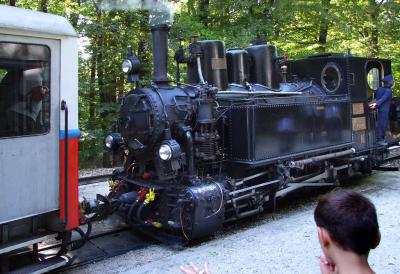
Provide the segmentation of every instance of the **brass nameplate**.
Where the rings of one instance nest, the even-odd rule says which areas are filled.
[[[352,118],[352,130],[354,131],[365,130],[367,129],[366,125],[366,121],[365,117],[355,117],[357,118]]]
[[[211,66],[213,70],[222,70],[227,69],[227,65],[226,60],[225,58],[212,58],[211,61]]]
[[[353,115],[357,115],[364,114],[364,103],[353,103],[352,105],[353,111]]]

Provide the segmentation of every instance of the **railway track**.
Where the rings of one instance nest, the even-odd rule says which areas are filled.
[[[41,273],[54,271],[49,273],[57,273],[61,271],[65,271],[88,264],[126,253],[132,250],[141,249],[155,242],[139,233],[135,232],[116,216],[111,216],[109,219],[93,224],[92,232],[84,246],[76,250],[70,251],[65,255],[61,256],[55,256],[61,248],[61,242],[54,240],[55,235],[36,247],[22,249],[10,256],[10,273]],[[108,173],[100,175],[88,176],[79,178],[79,187],[92,189],[91,185],[107,181],[112,174]],[[73,239],[80,237],[74,232]],[[98,186],[93,186],[96,190]],[[86,230],[86,226],[81,229]],[[94,191],[90,189],[89,193]]]
[[[155,243],[155,240],[150,239],[139,233],[133,230],[128,226],[118,222],[114,227],[107,227],[106,229],[101,225],[94,226],[92,234],[88,238],[84,246],[78,249],[70,251],[66,254],[61,256],[56,256],[61,246],[60,242],[43,243],[38,246],[37,252],[32,249],[26,249],[14,254],[10,258],[11,273],[17,274],[28,273],[57,273],[66,271],[89,264],[126,253],[130,251],[141,249]]]
[[[112,176],[112,175],[113,174],[109,173],[107,174],[106,174],[90,176],[81,177],[78,179],[80,187],[82,185],[88,185],[96,183],[105,181],[106,180]]]
[[[148,239],[141,235],[132,231],[128,226],[110,231],[92,235],[84,246],[77,250],[71,251],[66,254],[68,261],[65,265],[49,273],[58,273],[80,267],[109,258],[127,253],[127,252],[144,248],[154,243],[154,240]],[[50,248],[47,252],[53,252],[58,249],[51,250]]]

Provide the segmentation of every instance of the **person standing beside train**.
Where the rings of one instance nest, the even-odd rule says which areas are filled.
[[[343,190],[333,192],[320,198],[314,212],[314,219],[317,226],[318,236],[319,241],[322,251],[320,258],[320,269],[322,274],[347,273],[360,273],[371,274],[375,273],[372,269],[368,261],[370,251],[379,245],[381,238],[376,209],[373,203],[366,197],[354,191],[347,191]]]
[[[377,89],[375,93],[376,102],[369,105],[373,109],[378,109],[378,123],[376,129],[376,136],[378,145],[388,145],[385,141],[385,133],[388,126],[390,108],[392,96],[392,89],[394,82],[393,76],[389,74],[383,78],[384,86]]]

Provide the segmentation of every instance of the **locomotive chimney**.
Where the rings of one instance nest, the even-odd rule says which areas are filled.
[[[153,73],[154,71],[153,80],[156,83],[165,83],[170,81],[167,76],[168,51],[168,37],[170,26],[166,24],[161,24],[152,26],[151,30],[152,34],[153,54]]]

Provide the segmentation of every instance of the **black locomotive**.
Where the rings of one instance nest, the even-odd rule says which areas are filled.
[[[127,223],[164,240],[187,241],[209,235],[219,229],[224,222],[240,219],[275,207],[276,198],[303,186],[337,185],[342,177],[350,176],[355,172],[369,173],[383,158],[388,147],[375,146],[375,114],[368,109],[368,102],[371,92],[384,75],[391,73],[390,60],[354,57],[350,54],[324,54],[311,56],[298,60],[288,60],[287,56],[278,57],[276,47],[267,43],[263,37],[254,40],[252,47],[225,50],[224,42],[212,40],[193,41],[186,51],[181,45],[174,54],[178,69],[175,83],[167,77],[168,25],[159,25],[152,27],[154,67],[154,81],[150,87],[136,88],[126,95],[121,105],[118,131],[106,138],[107,148],[124,153],[124,167],[114,171],[112,188],[108,197],[100,197],[94,202],[84,201],[82,205],[86,212],[117,212],[125,218]],[[137,81],[139,61],[131,54],[122,66],[131,81]],[[180,83],[180,67],[183,63],[187,65],[187,82]]]

